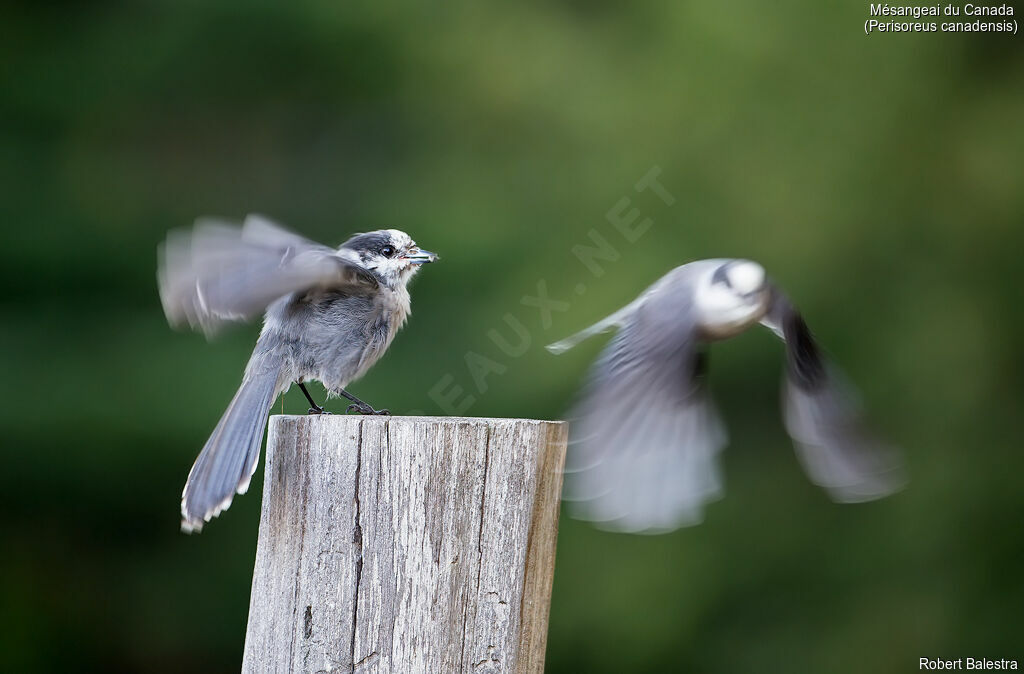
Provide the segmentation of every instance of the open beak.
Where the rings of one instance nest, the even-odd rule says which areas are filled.
[[[405,257],[413,264],[424,264],[436,261],[440,258],[437,254],[418,248],[417,248],[409,252]]]

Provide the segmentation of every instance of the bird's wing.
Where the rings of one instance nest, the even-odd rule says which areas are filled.
[[[704,504],[722,494],[716,457],[727,437],[705,386],[690,287],[663,284],[652,288],[633,309],[620,317],[622,327],[593,366],[570,421],[570,444],[565,477],[565,497],[574,516],[597,522],[602,528],[626,532],[659,533],[701,522]]]
[[[836,502],[863,502],[883,497],[900,489],[905,483],[899,451],[877,438],[864,422],[856,396],[837,368],[825,359],[800,314],[781,291],[772,287],[772,305],[762,323],[785,340],[787,355],[786,379],[784,385],[784,421],[788,432],[793,439],[798,457],[811,480],[826,490]]]
[[[620,326],[637,308],[642,302],[643,296],[633,302],[587,328],[557,342],[548,345],[546,349],[553,354],[558,355],[572,348],[590,337],[603,333]]]
[[[664,276],[648,288],[632,302],[594,324],[572,335],[545,347],[550,352],[555,355],[560,355],[589,338],[622,326],[651,298],[655,296],[664,296],[662,291],[670,291],[668,287],[679,282],[688,283],[692,277],[694,269],[688,269],[692,264],[678,267]]]
[[[158,277],[161,299],[168,320],[173,324],[187,323],[210,336],[226,322],[248,320],[258,316],[275,300],[290,293],[317,287],[329,287],[364,291],[377,287],[378,281],[372,273],[333,250],[288,231],[259,216],[249,216],[241,227],[214,220],[199,220],[192,231],[172,231],[161,248]]]

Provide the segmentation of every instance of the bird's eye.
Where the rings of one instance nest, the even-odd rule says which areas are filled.
[[[382,255],[389,258],[393,256],[395,252],[395,248],[389,245],[385,245],[380,251]]]

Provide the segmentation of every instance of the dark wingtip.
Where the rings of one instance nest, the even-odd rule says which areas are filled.
[[[793,309],[785,319],[784,328],[785,339],[790,352],[789,367],[790,376],[795,383],[805,389],[811,389],[821,385],[826,380],[826,371],[820,350],[813,338],[806,323],[798,312]]]

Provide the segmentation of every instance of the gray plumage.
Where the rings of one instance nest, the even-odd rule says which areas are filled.
[[[364,414],[375,412],[343,389],[361,376],[382,356],[411,311],[407,284],[421,264],[437,259],[434,254],[419,249],[408,235],[395,229],[356,235],[338,249],[328,248],[290,232],[259,216],[249,216],[241,227],[210,220],[199,221],[192,232],[172,232],[160,252],[159,287],[164,310],[171,324],[187,323],[210,336],[229,321],[249,320],[265,312],[264,326],[245,371],[242,384],[194,464],[182,492],[182,530],[195,532],[229,506],[235,493],[244,493],[256,468],[269,409],[276,397],[296,382],[318,380],[332,393],[349,397]]]
[[[701,522],[705,504],[721,496],[722,486],[717,457],[728,438],[705,384],[707,343],[731,337],[760,322],[786,341],[787,373],[784,385],[784,421],[807,475],[837,502],[856,502],[880,498],[900,488],[904,481],[897,451],[876,438],[865,425],[853,394],[836,368],[825,360],[802,318],[783,293],[768,280],[761,266],[749,261],[717,259],[694,262],[672,270],[629,305],[582,332],[548,347],[554,353],[561,353],[589,337],[614,328],[619,330],[593,366],[571,417],[570,450],[566,465],[565,496],[574,515],[615,531],[658,533]]]

